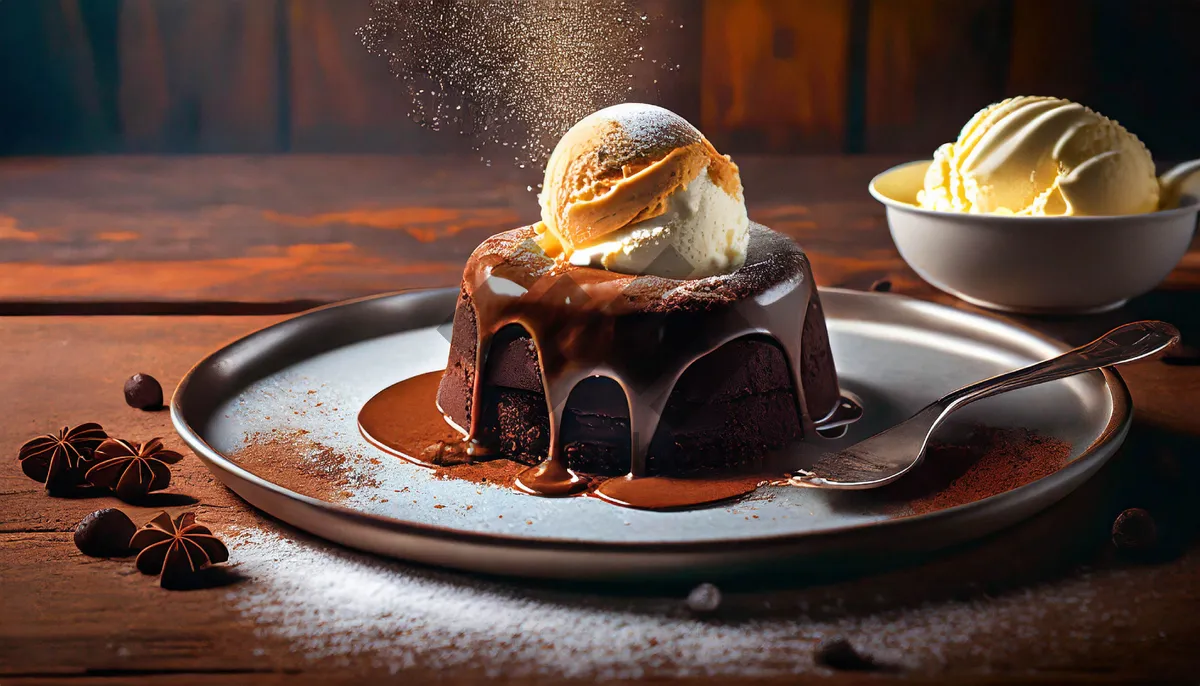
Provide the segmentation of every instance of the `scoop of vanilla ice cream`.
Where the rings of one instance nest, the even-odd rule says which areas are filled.
[[[560,254],[573,264],[588,265],[630,274],[650,274],[672,278],[698,278],[735,270],[745,262],[749,226],[738,169],[728,157],[720,155],[695,127],[674,113],[653,105],[625,104],[598,111],[580,121],[563,136],[549,160],[540,198],[542,206],[539,243],[550,254]]]
[[[956,141],[938,147],[917,199],[922,208],[944,211],[1048,216],[1077,215],[1099,216],[1145,213],[1158,209],[1160,191],[1151,155],[1142,142],[1116,122],[1074,102],[1056,98],[1023,96],[999,102],[980,111],[966,124]]]
[[[699,278],[732,271],[744,263],[747,246],[749,221],[744,204],[713,182],[707,173],[702,173],[686,187],[681,187],[668,197],[667,208],[662,215],[634,223],[606,235],[589,245],[576,247],[569,257],[571,264],[594,266],[628,274],[651,274],[671,278]]]

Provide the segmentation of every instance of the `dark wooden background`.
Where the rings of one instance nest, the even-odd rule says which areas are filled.
[[[647,38],[646,49],[684,66],[644,97],[677,110],[701,126],[719,147],[731,153],[928,153],[985,104],[1013,94],[1051,94],[1076,99],[1116,119],[1141,136],[1160,160],[1200,156],[1200,89],[1198,85],[1200,2],[1187,0],[640,0],[666,30]],[[471,143],[455,133],[424,131],[406,118],[406,97],[382,59],[369,55],[353,34],[369,14],[368,0],[0,0],[0,154],[303,152],[463,153]]]

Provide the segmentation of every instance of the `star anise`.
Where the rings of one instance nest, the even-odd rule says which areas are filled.
[[[49,434],[32,439],[22,446],[18,456],[23,472],[32,479],[44,483],[50,491],[78,486],[85,480],[85,473],[93,460],[93,452],[108,437],[100,424],[86,423],[71,429],[65,426],[57,435]]]
[[[164,448],[161,438],[154,438],[142,444],[111,438],[101,443],[95,451],[96,464],[87,471],[86,478],[92,484],[113,490],[119,498],[127,502],[135,502],[143,498],[150,492],[164,489],[169,486],[171,474],[169,465],[180,461],[183,457],[180,453]]]
[[[199,571],[210,565],[228,561],[228,549],[207,527],[196,523],[194,513],[184,513],[173,521],[167,512],[163,512],[136,532],[130,542],[130,549],[139,550],[135,563],[138,570],[144,574],[160,574],[160,585],[164,588],[187,588],[194,579]]]

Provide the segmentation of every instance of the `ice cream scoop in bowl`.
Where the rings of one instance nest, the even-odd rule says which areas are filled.
[[[870,184],[870,193],[885,206],[892,238],[903,258],[919,275],[934,286],[974,304],[998,310],[1035,314],[1100,312],[1121,306],[1130,298],[1148,292],[1162,282],[1187,251],[1195,231],[1200,202],[1200,160],[1182,164],[1155,180],[1149,152],[1119,125],[1076,104],[1049,98],[1016,98],[984,109],[965,126],[957,141],[939,148],[934,159],[904,164],[879,174]]]

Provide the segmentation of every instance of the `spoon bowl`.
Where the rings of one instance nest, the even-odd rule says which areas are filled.
[[[809,469],[800,471],[788,480],[790,485],[845,490],[860,490],[882,487],[897,480],[921,463],[931,436],[954,411],[972,402],[1003,393],[1097,369],[1145,359],[1179,343],[1179,331],[1173,326],[1161,321],[1140,321],[1117,327],[1096,340],[1055,357],[960,388],[927,406],[905,421],[844,450],[820,456]]]

